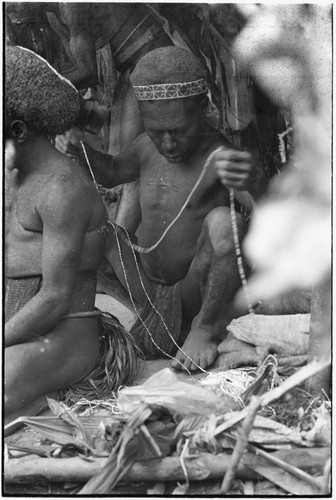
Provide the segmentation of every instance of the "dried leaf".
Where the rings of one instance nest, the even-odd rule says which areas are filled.
[[[117,442],[113,448],[109,457],[105,465],[99,473],[92,477],[80,491],[79,494],[106,494],[111,493],[117,484],[137,459],[139,451],[139,443],[138,434],[139,428],[149,417],[153,411],[145,405],[141,404],[128,416],[127,422],[126,422]]]
[[[77,415],[68,407],[64,403],[58,402],[52,399],[47,397],[47,401],[49,406],[53,413],[67,422],[75,428],[79,432],[84,444],[90,449],[93,450],[93,442],[91,436],[86,431],[82,423]]]
[[[21,422],[31,428],[38,432],[39,435],[48,439],[53,442],[60,444],[65,444],[71,442],[75,443],[76,441],[74,434],[74,428],[64,421],[56,417],[20,417]]]

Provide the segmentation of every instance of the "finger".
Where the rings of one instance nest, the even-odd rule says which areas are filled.
[[[250,177],[245,173],[233,172],[229,172],[225,171],[227,172],[223,172],[221,176],[222,177],[228,181],[231,182],[241,182],[248,181],[246,180]]]
[[[229,161],[233,160],[242,161],[252,160],[252,155],[250,152],[244,151],[235,150],[229,149],[231,150],[221,150],[217,152],[214,158],[215,161],[220,160]]]
[[[194,372],[199,370],[199,365],[194,363],[191,363],[191,365],[189,369],[192,372]]]
[[[251,165],[247,164],[237,164],[227,163],[223,164],[223,163],[215,168],[218,175],[232,175],[245,176],[249,176],[253,174],[253,170]]]
[[[192,371],[195,370],[191,367],[194,366],[191,360],[187,358],[187,359],[184,360],[184,364],[183,364],[185,369],[188,370]]]
[[[218,176],[223,185],[233,187],[241,188],[245,186],[247,187],[249,184],[248,178],[244,176],[237,176],[229,175],[225,174],[225,175]]]
[[[204,359],[202,359],[199,364],[199,365],[204,371],[210,364],[212,363],[210,363],[208,358]]]

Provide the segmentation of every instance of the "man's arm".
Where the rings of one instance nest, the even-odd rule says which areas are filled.
[[[5,347],[26,342],[44,335],[51,329],[56,326],[67,313],[78,270],[79,270],[85,233],[87,229],[91,211],[91,200],[89,195],[83,191],[83,187],[72,183],[71,188],[71,197],[63,194],[69,191],[69,182],[65,182],[50,186],[48,195],[43,197],[42,201],[38,203],[36,209],[41,218],[43,225],[42,258],[42,289],[29,302],[8,321],[5,328]]]
[[[96,182],[107,188],[111,188],[121,184],[129,183],[139,178],[140,171],[138,158],[134,146],[130,146],[126,151],[119,155],[113,156],[96,151],[85,143],[85,149],[90,165],[95,177]],[[77,155],[83,164],[87,166],[87,160],[84,154],[82,150],[77,150]]]
[[[50,25],[59,36],[66,52],[73,66],[74,67],[61,73],[72,82],[77,88],[83,88],[96,85],[98,80],[97,71],[95,41],[90,30],[89,24],[91,20],[92,12],[91,4],[80,3],[62,2],[57,5],[57,10],[53,9],[53,12],[47,12],[48,21]]]

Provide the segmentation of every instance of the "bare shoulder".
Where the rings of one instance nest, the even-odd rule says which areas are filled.
[[[153,163],[153,159],[159,154],[153,142],[147,134],[148,133],[144,132],[138,136],[133,142],[134,150],[139,160],[142,167],[150,165]]]
[[[146,132],[142,132],[133,142],[133,144],[137,153],[140,153],[143,148],[151,148],[149,149],[155,148],[152,141]]]
[[[37,196],[37,201],[36,208],[39,213],[47,211],[49,213],[52,211],[59,214],[68,212],[70,209],[72,213],[80,212],[83,217],[88,216],[97,209],[103,209],[103,204],[100,196],[92,181],[88,177],[79,164],[63,155],[54,158],[51,166],[41,182]]]

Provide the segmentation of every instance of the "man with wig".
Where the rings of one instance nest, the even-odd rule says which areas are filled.
[[[173,359],[171,364],[174,369],[203,370],[212,365],[217,356],[217,345],[226,337],[226,327],[233,315],[232,300],[241,284],[235,252],[230,212],[230,188],[234,189],[237,212],[242,205],[251,210],[251,195],[256,198],[261,194],[262,176],[255,164],[250,153],[234,150],[224,137],[206,122],[207,98],[206,74],[200,62],[188,50],[178,47],[165,47],[154,50],[139,60],[131,76],[131,82],[141,110],[145,131],[122,154],[112,157],[87,148],[87,155],[95,174],[97,182],[108,188],[140,178],[140,222],[135,234],[129,237],[137,246],[130,247],[127,228],[117,228],[109,233],[107,258],[118,278],[131,295],[135,305],[139,304],[137,321],[131,331],[148,357],[167,355]],[[204,165],[209,158],[209,164],[204,176],[177,220],[172,224],[199,178]],[[240,213],[236,213],[239,238],[243,237],[246,227]],[[163,234],[171,223],[168,233]]]
[[[6,251],[6,278],[4,353],[5,385],[4,409],[7,421],[32,409],[42,396],[67,388],[91,375],[100,362],[106,367],[111,331],[95,309],[96,271],[104,254],[107,214],[101,198],[92,181],[77,161],[73,161],[55,149],[52,143],[55,134],[63,133],[75,123],[80,111],[79,94],[73,85],[54,70],[45,60],[29,50],[21,47],[8,47],[6,51],[5,82],[5,117],[6,167],[17,169],[17,184],[10,219]]]

